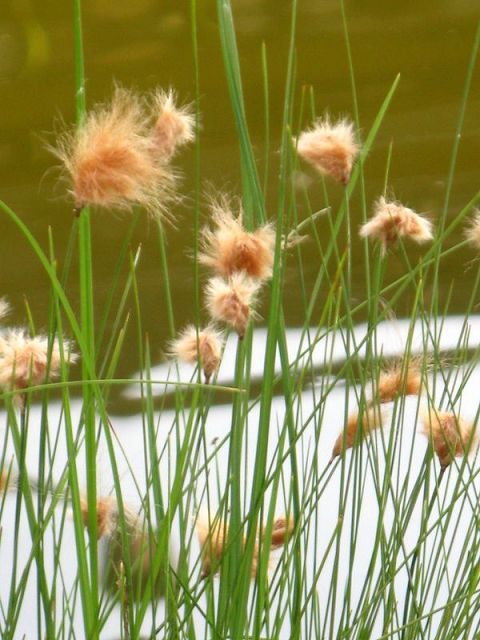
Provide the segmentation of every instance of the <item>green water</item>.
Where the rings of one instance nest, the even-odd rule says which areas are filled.
[[[366,132],[395,76],[401,72],[401,82],[366,169],[369,203],[382,191],[389,143],[394,142],[389,184],[398,198],[435,219],[442,209],[451,150],[467,66],[480,9],[476,0],[448,0],[404,1],[366,0],[346,2],[357,84],[361,123]],[[74,94],[72,21],[69,2],[30,0],[3,0],[0,12],[0,195],[21,217],[46,248],[47,228],[51,226],[60,264],[72,229],[71,205],[57,181],[52,159],[43,145],[60,119],[74,121]],[[108,98],[114,81],[146,91],[158,85],[175,87],[183,100],[195,98],[189,2],[142,0],[92,0],[83,2],[88,103]],[[261,173],[264,165],[265,129],[260,47],[265,42],[269,68],[270,123],[270,174],[267,201],[274,212],[277,186],[275,179],[290,19],[290,2],[282,0],[233,0],[249,122]],[[238,192],[240,181],[236,138],[222,64],[214,0],[198,1],[198,26],[202,123],[200,152],[202,185]],[[303,87],[314,87],[317,112],[352,113],[352,98],[339,2],[332,0],[300,0],[298,4],[297,65],[297,109]],[[8,220],[2,220],[0,233],[1,293],[7,295],[15,307],[14,322],[25,322],[24,299],[29,301],[38,329],[48,322],[49,284],[27,244]],[[194,319],[192,262],[188,254],[193,242],[192,219],[194,184],[194,150],[183,153],[180,164],[185,176],[182,189],[187,198],[175,212],[176,229],[168,229],[168,249],[178,327]],[[138,280],[143,313],[143,330],[149,334],[154,359],[158,361],[168,333],[163,298],[157,238],[154,226],[143,215],[133,237],[132,247],[143,244]],[[479,189],[480,69],[476,70],[467,111],[449,212],[453,216]],[[117,255],[130,221],[128,216],[93,213],[95,291],[98,315],[108,292]],[[474,255],[469,250],[445,262],[445,285],[455,282],[450,310],[460,311],[471,289],[475,269],[465,265]],[[129,375],[138,367],[134,324],[117,374]],[[304,246],[306,283],[314,280],[320,260],[313,243]],[[301,324],[303,309],[294,295],[284,299],[288,325]],[[309,170],[311,204],[317,209],[323,206],[320,184]],[[405,269],[400,258],[391,256],[387,277],[396,277]],[[298,276],[292,260],[287,271],[287,292],[297,289]],[[353,294],[359,300],[364,296],[361,270],[356,268]],[[68,290],[74,304],[79,297],[74,269]],[[360,218],[356,198],[351,204],[355,230]],[[338,201],[341,189],[331,186],[332,200]]]

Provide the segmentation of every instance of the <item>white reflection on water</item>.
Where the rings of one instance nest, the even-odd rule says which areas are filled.
[[[340,462],[319,499],[305,483],[314,456],[318,457],[318,469],[323,470],[329,459],[333,443],[343,424],[346,403],[355,407],[355,389],[340,385],[331,391],[319,406],[319,389],[305,390],[294,407],[299,438],[297,449],[300,468],[306,470],[299,479],[301,491],[307,501],[306,510],[313,509],[311,535],[305,538],[305,558],[306,584],[316,586],[321,614],[325,611],[335,557],[335,545],[327,554],[327,560],[319,576],[315,574],[338,523],[341,464],[349,470],[353,452],[347,452],[344,463]],[[348,580],[352,579],[351,608],[354,613],[367,572],[378,574],[380,559],[370,566],[376,526],[380,511],[376,492],[385,470],[383,449],[390,433],[390,417],[394,407],[386,410],[385,429],[376,433],[365,446],[364,467],[359,472],[362,479],[362,498],[355,508],[360,509],[355,554],[350,557],[351,524],[354,495],[361,488],[352,484],[345,505],[339,557],[337,620],[343,605],[343,596]],[[383,515],[385,542],[389,540],[398,524],[394,504],[406,487],[411,488],[424,464],[427,442],[417,429],[418,399],[408,397],[395,420],[394,442],[397,448],[391,482],[391,497]],[[145,457],[142,416],[116,417],[111,420],[119,441],[115,445],[125,501],[139,509],[146,485],[143,461]],[[206,455],[213,455],[208,474],[202,472],[196,482],[197,499],[200,503],[208,484],[212,509],[218,505],[217,483],[224,488],[226,480],[228,443],[213,445],[229,436],[231,413],[230,405],[211,406],[205,426]],[[469,561],[462,544],[475,512],[480,486],[477,476],[468,487],[466,501],[458,500],[450,520],[445,522],[445,538],[438,564],[446,563],[449,582],[455,581],[455,571]],[[474,316],[465,327],[463,318],[447,318],[437,336],[441,350],[453,349],[460,344],[476,346],[480,335],[480,316]],[[69,593],[75,583],[76,567],[72,521],[68,520],[59,550],[61,571],[57,578],[57,610],[61,612],[62,592]],[[9,497],[3,514],[0,559],[3,579],[0,584],[0,595],[4,607],[8,601],[14,514],[14,497]],[[405,320],[380,324],[377,334],[377,350],[389,356],[403,353],[410,328]],[[472,420],[477,412],[480,368],[459,368],[453,385],[457,388],[464,384],[461,404],[462,416]],[[52,435],[59,431],[57,450],[52,466],[53,476],[58,479],[67,462],[62,413],[59,404],[49,406],[48,417]],[[36,634],[35,572],[32,571],[17,630],[18,637],[34,638]],[[336,363],[345,358],[345,335],[339,330],[324,338],[314,349],[314,365],[321,367],[330,348]],[[27,468],[33,476],[38,465],[40,406],[33,406],[30,415],[27,454]],[[277,428],[283,424],[285,410],[283,398],[276,397],[273,401],[267,470],[275,460],[278,443]],[[170,436],[176,417],[172,410],[157,415],[158,449],[168,444],[174,459],[177,438]],[[411,551],[418,538],[422,497],[417,500],[403,535],[404,553]],[[106,494],[112,490],[113,479],[103,438],[99,454],[99,492]],[[440,504],[448,505],[459,477],[458,466],[452,465],[440,490]],[[247,418],[245,449],[252,452],[257,440],[258,406],[253,406]],[[445,604],[447,579],[444,575],[438,594],[432,589],[422,607],[424,613]],[[232,337],[228,344],[219,377],[223,383],[230,383],[236,342]],[[256,330],[254,338],[254,368],[256,376],[261,377],[265,330]],[[28,560],[31,544],[26,517],[22,514],[20,572]],[[44,543],[47,575],[53,576],[53,524],[46,532]],[[427,540],[426,553],[418,562],[428,563],[439,550],[436,527]],[[400,612],[408,577],[404,568],[395,578],[395,592]],[[102,635],[106,639],[117,637],[120,623],[117,607],[110,617]],[[412,347],[418,350],[424,341],[430,345],[432,339],[419,324],[413,332]],[[288,344],[291,358],[298,354],[301,337],[300,330],[288,330]],[[445,391],[445,371],[430,385],[437,403]],[[171,473],[165,456],[160,466],[163,489],[168,496]],[[367,326],[361,325],[353,330],[352,341],[359,345],[366,334]],[[288,456],[282,466],[284,486],[289,487],[291,472]],[[480,471],[475,452],[463,476]],[[77,630],[83,628],[79,601],[72,622]],[[244,468],[246,492],[250,491],[253,468]],[[79,424],[81,405],[73,403],[73,424]],[[286,511],[282,489],[277,502],[277,515]],[[168,367],[162,364],[152,375],[159,378],[168,374]],[[371,452],[378,448],[378,466],[372,465]],[[435,505],[429,523],[435,523],[440,509]],[[161,602],[156,615],[156,626],[161,622],[163,607]],[[80,483],[85,484],[85,470],[79,462]],[[440,613],[432,617],[432,632],[439,623]],[[199,553],[195,543],[192,552],[192,568]],[[147,618],[142,632],[149,633],[152,618]],[[201,617],[194,613],[198,629],[203,629]],[[380,613],[373,632],[381,631]],[[289,632],[285,623],[281,638],[289,638]],[[181,375],[191,376],[191,369],[182,368]],[[180,440],[185,425],[182,418],[179,432]],[[273,601],[272,618],[276,606],[285,606]],[[448,388],[452,397],[456,389]],[[10,442],[8,454],[13,455]]]
[[[412,329],[410,321],[403,319],[381,322],[376,326],[375,333],[376,353],[389,358],[404,353],[407,344],[411,341],[411,352],[454,350],[460,346],[467,348],[476,348],[480,343],[480,315],[470,316],[467,323],[464,316],[451,316],[430,324],[428,332],[424,324],[418,323]],[[311,327],[307,333],[298,328],[287,328],[287,344],[290,364],[297,360],[299,368],[308,365],[316,369],[326,368],[331,364],[338,365],[345,361],[347,356],[346,345],[350,339],[350,353],[355,350],[360,357],[365,357],[368,328],[367,324],[358,324],[350,333],[346,328],[328,329]],[[151,381],[189,382],[196,379],[193,366],[182,363],[174,364],[168,362],[152,367],[150,377]],[[227,340],[217,379],[219,385],[233,385],[234,379],[236,350],[238,339],[232,333]],[[263,376],[266,339],[266,328],[256,328],[253,335],[251,376],[252,380],[260,380]],[[133,399],[142,397],[139,384],[133,384],[125,390],[125,397]],[[154,385],[152,394],[160,396],[174,391],[174,385]],[[277,349],[275,372],[280,373],[280,357]],[[141,374],[137,372],[132,378],[139,379]],[[308,345],[314,345],[311,350]]]

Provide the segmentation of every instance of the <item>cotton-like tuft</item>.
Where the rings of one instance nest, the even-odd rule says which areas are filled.
[[[159,90],[154,93],[153,98],[153,110],[156,118],[152,133],[152,139],[154,146],[160,157],[168,161],[175,155],[179,148],[191,142],[195,139],[195,117],[189,106],[182,106],[180,107],[176,105],[176,93],[171,89],[167,91]]]
[[[418,358],[411,358],[407,365],[402,360],[394,362],[381,371],[376,386],[376,397],[372,402],[377,400],[381,403],[385,403],[393,401],[400,395],[418,395],[421,393],[422,379],[421,360]]]
[[[223,341],[222,334],[210,326],[198,331],[193,325],[188,325],[181,333],[178,338],[171,342],[169,348],[169,355],[182,361],[193,364],[201,364],[205,377],[207,384],[211,377],[217,370],[220,364]]]
[[[243,338],[248,324],[260,285],[242,273],[235,273],[226,281],[220,278],[215,277],[210,279],[207,284],[205,292],[207,308],[213,320],[227,323],[236,331],[241,339]]]
[[[119,515],[118,504],[116,499],[112,496],[98,498],[96,504],[97,526],[97,538],[111,537],[119,526]],[[131,509],[124,505],[124,509],[125,521],[130,533],[130,535],[137,525],[137,516]],[[88,502],[85,496],[80,499],[80,505],[84,526],[88,528]]]
[[[87,205],[105,208],[111,208],[130,211],[136,205],[142,206],[154,216],[166,212],[173,199],[174,177],[172,171],[158,154],[153,153],[150,135],[151,117],[146,110],[144,100],[131,91],[116,87],[111,103],[97,105],[87,114],[84,122],[76,129],[60,136],[57,146],[51,149],[63,164],[70,182],[70,190],[74,199],[76,211]]]
[[[428,219],[418,214],[413,210],[397,202],[387,201],[384,197],[380,197],[375,204],[374,209],[374,216],[362,226],[359,233],[360,237],[374,240],[378,240],[381,244],[383,256],[386,253],[387,249],[394,245],[399,238],[408,238],[419,244],[421,244],[433,239],[432,224]]]
[[[359,413],[354,413],[350,415],[344,428],[337,438],[332,451],[332,460],[342,454],[343,448],[347,449],[353,447],[356,443],[361,441],[374,430],[382,426],[382,417],[378,410],[372,408],[367,411],[363,412],[361,420]]]
[[[27,333],[25,329],[10,329],[4,334],[0,336],[0,385],[4,388],[10,390],[21,390],[31,386],[35,386],[43,383],[50,379],[55,379],[59,375],[61,363],[60,343],[55,339],[50,347],[48,336],[39,335],[32,338]],[[71,344],[67,341],[63,341],[63,350],[65,359],[74,363],[78,356],[71,351]]]
[[[465,236],[469,242],[471,246],[478,250],[480,247],[480,210],[476,209],[474,213],[470,220],[468,225],[465,230]]]
[[[329,116],[317,121],[313,128],[301,133],[296,143],[297,151],[300,157],[307,161],[320,173],[331,177],[344,185],[348,183],[354,162],[360,150],[360,145],[356,136],[354,124],[346,118],[339,120],[335,123],[331,122]]]
[[[429,440],[440,462],[442,469],[448,467],[453,461],[455,457],[459,457],[467,455],[476,440],[474,432],[474,426],[452,412],[446,412],[438,411],[433,407],[423,413],[421,427],[423,433]]]
[[[273,225],[269,224],[264,225],[251,232],[247,231],[243,225],[243,209],[238,203],[238,211],[234,213],[232,201],[224,197],[214,201],[211,206],[214,229],[206,228],[202,229],[201,246],[201,251],[199,255],[199,262],[211,268],[219,275],[226,278],[238,272],[242,272],[251,277],[262,281],[271,277],[274,256],[275,232]]]

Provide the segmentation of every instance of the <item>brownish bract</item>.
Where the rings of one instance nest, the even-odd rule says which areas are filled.
[[[337,438],[333,447],[331,459],[332,460],[341,454],[344,448],[347,449],[352,447],[358,442],[360,442],[375,429],[382,425],[382,418],[380,412],[371,408],[367,411],[363,412],[361,420],[359,413],[354,413],[350,415],[344,428]]]
[[[179,148],[191,142],[195,139],[195,117],[188,106],[184,106],[180,107],[176,105],[176,96],[174,91],[170,89],[169,91],[157,90],[153,95],[153,110],[156,117],[152,133],[152,140],[155,148],[161,157],[168,161],[175,155]]]
[[[193,325],[188,325],[181,333],[178,338],[171,342],[169,348],[169,355],[182,361],[193,364],[199,363],[202,366],[207,384],[211,377],[217,370],[220,364],[223,341],[222,335],[212,327],[210,326],[198,331]]]
[[[250,318],[252,313],[252,309],[260,285],[242,273],[234,273],[227,282],[219,278],[212,278],[208,281],[205,293],[207,308],[213,320],[227,323],[236,331],[241,339],[243,338]]]
[[[156,216],[165,211],[172,199],[174,181],[172,171],[160,157],[152,152],[150,116],[145,111],[144,101],[134,93],[122,88],[116,88],[111,103],[95,106],[86,116],[85,121],[75,131],[62,134],[56,147],[51,149],[63,164],[71,184],[71,190],[77,211],[86,205],[127,210],[138,204]]]
[[[387,201],[384,197],[380,197],[374,205],[374,214],[371,219],[361,227],[359,233],[360,237],[377,240],[381,243],[382,253],[384,255],[389,247],[395,244],[399,238],[407,238],[412,240],[419,244],[425,243],[433,238],[432,228],[432,224],[429,220],[407,207],[397,202]]]
[[[427,436],[440,462],[442,469],[448,467],[453,461],[455,457],[460,457],[468,454],[475,440],[474,426],[452,412],[446,412],[438,411],[433,407],[423,413],[421,425],[423,434]]]
[[[21,390],[30,386],[34,386],[44,383],[47,379],[53,379],[57,377],[60,371],[61,361],[61,352],[59,340],[55,340],[49,346],[49,337],[40,335],[31,338],[24,329],[10,329],[0,337],[0,385],[9,390]],[[78,356],[72,352],[70,342],[63,341],[63,350],[65,359],[74,362]]]
[[[421,391],[422,381],[421,360],[417,358],[413,358],[406,367],[404,362],[398,361],[393,363],[381,372],[376,387],[376,396],[371,403],[376,401],[383,403],[391,402],[400,395],[419,395]]]
[[[297,141],[297,153],[322,174],[330,176],[337,181],[346,185],[350,178],[353,164],[360,150],[360,146],[357,140],[353,123],[347,119],[342,119],[334,123],[330,122],[330,117],[326,116],[317,122],[313,128],[300,134]]]
[[[238,212],[234,214],[232,202],[225,197],[213,202],[211,206],[214,229],[206,228],[202,230],[200,262],[211,268],[220,276],[228,277],[238,272],[243,272],[254,279],[265,280],[271,277],[273,263],[275,239],[275,232],[272,224],[262,226],[251,232],[247,231],[243,225],[243,213],[240,203],[238,207]]]

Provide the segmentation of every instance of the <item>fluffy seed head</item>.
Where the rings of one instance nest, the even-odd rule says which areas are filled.
[[[465,230],[465,236],[471,245],[473,247],[478,250],[480,247],[480,210],[477,209],[472,216],[468,225]]]
[[[211,268],[218,274],[226,278],[237,272],[243,272],[254,279],[265,280],[271,277],[272,271],[275,240],[275,232],[272,224],[267,224],[251,232],[246,231],[242,223],[243,214],[242,205],[238,203],[238,211],[234,213],[232,201],[225,197],[212,202],[211,206],[212,214],[212,220],[215,226],[213,230],[207,227],[202,230],[201,252],[198,260],[203,264]]]
[[[153,128],[152,139],[156,149],[161,157],[168,161],[175,155],[179,148],[191,142],[195,139],[195,118],[189,106],[184,106],[180,107],[176,106],[176,96],[174,90],[165,91],[159,90],[154,93],[153,98],[154,113],[158,115]]]
[[[49,378],[53,379],[57,377],[60,371],[61,361],[61,355],[60,343],[56,339],[50,347],[48,336],[39,335],[32,338],[27,333],[25,329],[10,329],[4,335],[0,336],[0,385],[7,389],[20,390],[41,384]],[[77,355],[71,351],[71,345],[65,340],[63,346],[63,352],[70,362],[75,362]]]
[[[354,124],[346,118],[339,120],[335,123],[331,122],[329,116],[317,121],[313,128],[301,133],[297,141],[297,153],[323,175],[327,175],[346,186],[349,181],[353,164],[360,150],[360,146],[355,135]]]
[[[271,549],[274,550],[284,546],[289,540],[294,530],[294,521],[292,517],[282,516],[273,521],[272,534]]]
[[[0,472],[0,495],[4,493],[8,488],[9,482],[9,478],[8,473],[3,467]]]
[[[117,529],[119,525],[119,513],[117,501],[113,496],[102,497],[97,499],[96,507],[97,523],[97,538],[110,537]],[[124,512],[127,525],[130,531],[134,530],[137,524],[137,516],[133,511],[124,506]],[[80,504],[83,522],[85,527],[88,527],[88,500],[83,496],[80,500]]]
[[[244,336],[248,322],[252,313],[252,309],[260,285],[242,273],[234,273],[227,282],[220,278],[215,277],[210,279],[207,284],[205,292],[207,308],[213,320],[225,322],[231,326],[238,334],[241,340]]]
[[[428,437],[435,452],[440,462],[442,468],[448,467],[455,458],[467,455],[474,442],[474,426],[455,414],[451,412],[441,412],[432,407],[423,414],[421,427],[423,434]]]
[[[206,515],[201,515],[196,519],[195,528],[201,549],[202,567],[202,577],[206,577],[212,573],[217,573],[228,542],[229,532],[227,524],[222,519],[214,519],[210,521]],[[252,561],[252,576],[256,575],[258,560],[258,544],[255,544],[254,553]],[[245,539],[242,535],[242,548],[245,543]]]
[[[207,384],[211,377],[217,370],[220,364],[223,341],[222,334],[210,326],[202,330],[197,331],[193,325],[188,325],[181,333],[177,339],[171,342],[169,350],[169,354],[173,357],[185,362],[193,364],[201,363]]]
[[[425,243],[433,238],[432,228],[432,224],[429,220],[410,209],[397,202],[391,201],[387,201],[384,197],[380,197],[375,204],[373,217],[361,227],[359,233],[360,237],[375,239],[380,241],[383,255],[390,246],[394,245],[399,238],[408,238],[419,244]]]
[[[133,206],[139,205],[155,215],[165,211],[172,198],[174,182],[173,174],[164,161],[152,152],[152,143],[150,137],[150,122],[142,99],[130,91],[116,87],[110,104],[97,105],[87,115],[83,124],[74,131],[62,134],[56,148],[50,148],[63,164],[69,179],[76,209],[81,209],[84,205],[131,210]]]
[[[374,430],[382,426],[382,415],[376,410],[371,408],[364,412],[361,419],[358,413],[354,413],[350,415],[344,428],[337,438],[333,447],[331,461],[342,453],[344,447],[347,449],[353,447],[357,441],[360,441]]]
[[[1,320],[8,315],[11,309],[10,305],[6,298],[2,297],[4,298],[0,298],[0,320]]]
[[[227,525],[223,520],[215,519],[209,522],[208,516],[199,516],[195,524],[195,528],[201,549],[202,561],[202,578],[211,574],[212,568],[215,574],[218,570],[228,538],[228,529]]]
[[[376,400],[381,403],[385,403],[390,402],[400,395],[419,395],[421,391],[422,380],[421,361],[419,358],[412,358],[406,367],[404,362],[400,360],[393,363],[381,372],[376,387]]]

